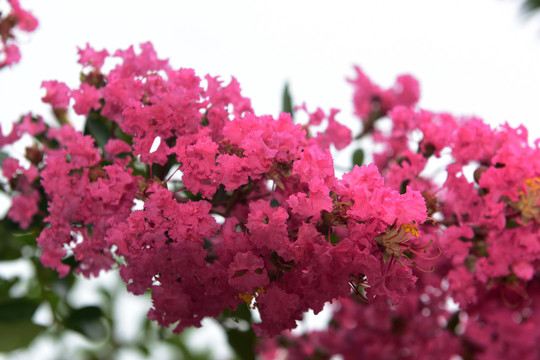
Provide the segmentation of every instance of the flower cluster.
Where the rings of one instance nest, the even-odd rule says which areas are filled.
[[[76,113],[87,116],[85,134],[75,131],[63,116],[61,128],[44,126],[39,135],[42,158],[35,164],[47,205],[46,225],[38,239],[42,262],[64,275],[71,270],[65,259],[73,255],[75,271],[90,277],[119,263],[121,275],[130,291],[138,295],[151,290],[153,305],[148,316],[164,326],[174,324],[178,332],[189,326],[198,326],[203,316],[217,317],[225,309],[233,310],[243,302],[259,310],[262,322],[252,326],[258,334],[272,336],[295,326],[305,310],[321,311],[325,303],[358,292],[366,301],[399,304],[418,278],[412,272],[436,250],[420,228],[427,216],[424,196],[410,187],[401,192],[388,186],[375,165],[358,166],[338,180],[329,147],[343,148],[352,141],[351,131],[336,121],[336,109],[326,115],[319,108],[305,127],[294,123],[289,113],[275,117],[256,114],[234,78],[227,84],[215,76],[198,77],[192,69],[173,69],[166,60],[160,60],[149,42],[138,53],[132,48],[109,55],[108,51],[96,51],[89,46],[78,51],[83,69],[80,88],[72,89],[58,81],[43,81],[46,94],[42,100],[52,106],[56,114],[64,114],[73,100]],[[37,212],[14,210],[10,217],[24,227]],[[121,60],[109,73],[102,73],[102,66],[110,57]],[[326,132],[312,137],[310,128],[324,121],[328,123]],[[135,200],[142,202],[140,210],[132,210]]]
[[[25,10],[20,5],[19,0],[7,0],[12,10],[7,15],[0,13],[0,69],[7,66],[20,62],[21,55],[15,39],[14,29],[21,30],[27,32],[33,32],[37,27],[38,21],[32,14]]]
[[[332,319],[327,329],[323,331],[314,331],[301,335],[296,335],[286,332],[271,340],[266,340],[260,344],[259,353],[262,359],[288,358],[293,359],[328,359],[337,354],[347,359],[449,359],[454,355],[458,355],[461,348],[460,339],[455,335],[456,315],[447,309],[445,303],[445,293],[436,287],[439,277],[428,274],[421,278],[400,304],[394,307],[384,304],[372,306],[353,298],[342,299],[335,305]]]
[[[137,49],[98,52],[89,45],[79,50],[82,83],[75,89],[55,80],[42,82],[46,94],[41,100],[51,106],[60,126],[47,125],[40,116],[25,115],[6,136],[0,131],[0,148],[14,143],[27,133],[36,141],[25,149],[24,159],[2,159],[2,188],[13,200],[7,216],[23,230],[43,219],[37,241],[41,249],[41,262],[64,276],[71,271],[92,277],[117,265],[130,292],[140,295],[150,291],[153,304],[147,315],[163,326],[173,326],[176,333],[245,304],[259,312],[262,322],[251,325],[258,335],[270,338],[259,347],[263,357],[271,358],[284,351],[292,358],[327,357],[338,353],[345,357],[428,358],[538,358],[536,345],[540,340],[538,321],[540,245],[540,141],[530,144],[526,128],[506,125],[493,129],[478,118],[462,118],[415,108],[420,96],[418,82],[408,74],[397,78],[395,86],[384,91],[356,67],[353,102],[364,129],[356,136],[336,119],[339,110],[309,112],[306,104],[296,109],[309,115],[307,125],[296,124],[288,112],[274,116],[257,114],[233,77],[228,83],[209,74],[201,78],[191,69],[176,69],[158,56],[149,42]],[[330,149],[341,149],[368,135],[379,145],[372,164],[357,167],[337,178]],[[0,21],[5,66],[13,60],[12,28],[32,31],[38,23],[13,0],[13,13]],[[306,310],[321,311],[328,301],[337,304],[329,329],[300,336],[282,332],[294,328]],[[75,131],[67,116],[69,107],[87,119],[84,132]],[[426,175],[433,165],[443,164],[445,180]],[[388,132],[379,128],[379,120],[385,118],[392,124]],[[108,73],[102,69],[111,58],[116,64]],[[326,131],[316,132],[323,123]]]
[[[382,115],[366,105],[367,94],[379,91],[361,72],[355,84],[355,110],[364,122],[364,129],[360,136],[371,135],[384,149],[373,156],[388,186],[397,190],[413,189],[424,197],[430,221],[421,226],[422,231],[441,247],[442,253],[432,274],[421,276],[423,282],[430,278],[429,287],[423,288],[419,280],[414,292],[408,292],[408,310],[402,309],[403,302],[386,315],[387,307],[378,313],[380,324],[369,324],[372,308],[358,307],[354,302],[342,300],[328,330],[299,337],[289,336],[280,340],[281,350],[276,348],[276,342],[266,342],[263,352],[269,354],[286,349],[291,358],[304,358],[319,353],[326,356],[341,354],[348,358],[355,358],[359,347],[366,349],[365,357],[448,358],[453,354],[476,359],[507,358],[538,359],[538,349],[534,346],[540,339],[540,331],[537,325],[538,309],[538,279],[540,259],[539,215],[540,211],[540,156],[539,141],[529,144],[527,130],[522,126],[513,128],[506,124],[494,129],[478,118],[457,118],[449,114],[432,112],[399,105],[385,112],[392,122],[391,132],[380,131],[376,122]],[[411,259],[408,255],[422,254],[424,245],[411,246],[409,242],[414,235],[414,229],[401,225],[374,240],[386,249],[384,255],[408,264],[422,260],[418,255]],[[427,167],[443,162],[447,179],[437,182],[425,175]],[[448,302],[456,302],[459,306],[450,320]],[[427,296],[435,290],[440,298],[436,307]],[[350,331],[351,319],[362,324],[354,332]],[[403,322],[398,332],[395,326],[398,319]],[[422,341],[422,350],[417,349],[416,341]],[[423,304],[423,309],[416,309],[417,304]],[[402,317],[403,312],[414,315]],[[406,337],[414,333],[413,339]]]

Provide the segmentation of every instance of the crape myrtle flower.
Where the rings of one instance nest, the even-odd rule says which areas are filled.
[[[21,7],[18,0],[8,0],[11,10],[7,15],[3,14],[0,14],[0,69],[14,64],[19,62],[21,57],[20,51],[16,42],[16,35],[13,30],[18,29],[27,32],[32,32],[38,27],[38,21],[32,14]]]
[[[414,271],[430,269],[429,263],[438,253],[434,231],[423,225],[428,215],[421,180],[402,190],[391,187],[374,165],[359,166],[337,179],[329,146],[341,149],[351,142],[351,132],[335,120],[337,110],[313,115],[313,125],[328,120],[327,133],[311,137],[308,127],[294,123],[289,113],[275,116],[256,114],[234,78],[228,84],[213,76],[200,77],[191,69],[176,69],[158,57],[150,43],[144,43],[139,53],[132,47],[112,53],[94,51],[89,45],[79,51],[82,68],[81,85],[73,90],[56,81],[43,83],[48,92],[43,100],[55,107],[68,107],[72,97],[76,112],[88,116],[88,121],[111,121],[111,138],[96,145],[94,137],[77,132],[68,124],[42,132],[43,159],[39,166],[40,183],[47,198],[46,224],[38,239],[43,264],[57,270],[62,276],[73,270],[90,277],[117,264],[129,291],[139,295],[151,291],[153,304],[147,316],[164,326],[173,325],[177,333],[189,326],[198,326],[205,316],[218,317],[224,309],[235,310],[242,302],[260,311],[262,322],[252,326],[258,335],[273,336],[293,327],[306,310],[321,311],[326,302],[353,295],[380,306],[398,306],[418,279]],[[382,92],[388,108],[416,103],[415,81],[404,76],[393,89]],[[106,74],[100,70],[110,56],[120,61]],[[417,166],[408,173],[419,177],[422,161],[410,160]],[[64,260],[71,255],[76,262],[72,270]],[[140,210],[132,210],[135,198],[142,202]],[[30,212],[20,206],[18,213]]]

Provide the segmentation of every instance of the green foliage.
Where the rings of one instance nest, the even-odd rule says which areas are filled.
[[[9,154],[5,153],[7,152],[1,151],[0,152],[0,166],[2,165],[6,158],[7,159],[9,156]]]
[[[96,143],[99,147],[103,148],[111,136],[112,127],[112,123],[102,116],[101,117],[100,113],[92,110],[87,117],[84,132],[85,135],[91,135],[95,139]]]
[[[11,298],[0,301],[0,323],[8,323],[17,321],[23,319],[31,319],[34,313],[37,309],[39,305],[39,302],[32,299],[26,298]]]
[[[289,90],[289,85],[290,84],[286,83],[283,91],[282,100],[282,112],[291,114],[291,116],[294,120],[294,109],[293,104],[292,97]]]
[[[11,322],[0,322],[0,352],[7,352],[26,347],[41,333],[46,329],[45,327],[35,324],[29,319],[22,318]]]
[[[87,117],[84,132],[85,135],[91,135],[95,140],[97,145],[102,149],[108,141],[112,138],[120,139],[130,144],[132,143],[132,138],[124,133],[117,125],[117,124],[102,116],[100,111],[91,110]]]
[[[364,162],[364,159],[365,155],[363,150],[361,149],[357,149],[353,154],[353,159],[352,157],[353,164],[353,168],[356,164],[358,166],[362,166]]]
[[[0,261],[14,260],[22,257],[22,252],[25,247],[36,247],[35,240],[38,233],[36,235],[35,229],[20,230],[18,226],[10,220],[6,218],[6,219],[0,221]]]
[[[0,279],[0,352],[8,352],[19,348],[28,346],[36,336],[47,329],[42,326],[33,323],[32,318],[40,304],[39,300],[33,299],[28,297],[16,298],[10,296],[11,289],[17,283],[19,279],[5,280],[7,279]]]
[[[535,12],[539,10],[540,8],[540,0],[527,0],[523,3],[523,7],[524,11],[529,12]]]
[[[229,344],[232,347],[239,359],[248,360],[255,359],[255,354],[256,336],[250,324],[252,323],[252,317],[247,305],[243,303],[238,305],[236,310],[232,312],[226,311],[222,314],[220,321],[224,328],[225,329]]]
[[[87,306],[77,309],[73,309],[64,321],[66,328],[73,330],[87,337],[88,339],[96,341],[103,340],[107,335],[107,330],[103,316],[104,315],[102,309],[96,306]]]

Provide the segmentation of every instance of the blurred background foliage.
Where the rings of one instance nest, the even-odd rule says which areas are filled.
[[[523,11],[526,13],[532,14],[537,12],[540,8],[540,0],[525,0],[522,6],[523,7]]]

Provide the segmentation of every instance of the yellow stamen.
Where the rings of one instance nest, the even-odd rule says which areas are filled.
[[[512,207],[521,212],[521,216],[523,224],[526,225],[532,220],[540,223],[540,177],[525,179],[525,191],[521,190],[519,192],[519,201],[511,203]]]
[[[243,293],[239,293],[235,298],[239,298],[245,302],[251,309],[255,309],[256,307],[256,300],[254,303],[254,299],[259,295],[265,292],[264,287],[261,287],[253,293],[247,292]]]
[[[419,237],[418,229],[415,225],[409,224],[403,224],[402,226],[406,232],[411,232],[415,237]]]

